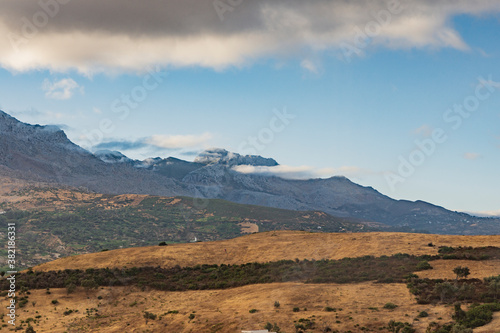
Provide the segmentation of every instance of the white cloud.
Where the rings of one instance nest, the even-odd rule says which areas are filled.
[[[472,152],[468,152],[464,154],[464,158],[468,160],[475,160],[481,157],[481,155],[477,153]]]
[[[319,169],[309,166],[289,166],[285,165],[269,166],[238,165],[233,167],[235,171],[246,174],[257,174],[269,176],[275,176],[288,179],[300,179],[323,178],[328,178],[335,175],[348,176],[353,176],[362,173],[367,172],[357,167],[353,167],[347,166],[339,168],[327,168]]]
[[[318,74],[319,70],[317,64],[312,61],[308,59],[304,59],[301,63],[301,67],[312,73],[317,74]]]
[[[80,91],[83,91],[81,87],[71,78],[67,78],[54,82],[49,81],[51,80],[45,79],[42,84],[42,88],[45,92],[45,95],[47,98],[63,100],[69,99],[74,95],[75,90],[80,89]]]
[[[475,216],[484,217],[500,217],[500,210],[495,210],[497,211],[481,211],[477,212],[467,211],[465,213]]]
[[[144,142],[150,145],[160,148],[170,149],[174,149],[196,147],[207,143],[214,136],[210,133],[205,133],[198,135],[154,135],[144,140]]]
[[[83,73],[131,71],[138,71],[155,64],[166,66],[199,66],[220,69],[230,66],[242,66],[262,57],[272,57],[278,60],[293,57],[303,57],[304,51],[313,54],[323,51],[341,52],[340,43],[354,43],[356,29],[365,30],[367,23],[377,21],[376,14],[388,9],[387,0],[338,1],[334,0],[279,0],[245,1],[224,14],[225,19],[221,22],[211,0],[192,0],[174,1],[152,0],[146,2],[136,1],[108,0],[104,3],[100,0],[73,0],[52,9],[55,13],[48,13],[35,1],[0,0],[0,49],[0,66],[13,71],[44,69],[56,71],[78,70]],[[451,24],[453,17],[459,15],[481,15],[500,11],[500,2],[496,0],[435,0],[401,1],[410,5],[399,13],[391,15],[389,23],[382,26],[370,42],[371,46],[394,48],[451,48],[467,50],[468,46]],[[310,70],[315,68],[306,60],[301,65]]]
[[[155,151],[162,150],[177,150],[187,148],[205,148],[213,137],[214,136],[209,132],[197,135],[155,135],[148,137],[131,140],[114,139],[100,143],[94,146],[92,150],[99,150],[103,149],[125,151],[136,150],[151,149]],[[82,140],[89,139],[83,136]]]

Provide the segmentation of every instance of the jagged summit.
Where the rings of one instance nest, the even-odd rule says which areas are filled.
[[[132,160],[120,152],[119,151],[103,150],[99,150],[95,152],[94,151],[94,155],[106,163],[123,163],[132,162]]]
[[[270,158],[265,158],[260,156],[254,155],[241,155],[237,153],[233,153],[221,148],[212,148],[202,152],[195,158],[194,162],[207,165],[214,164],[221,164],[229,166],[243,165],[262,166],[277,166],[278,164],[274,159]]]
[[[192,162],[171,158],[152,158],[141,161],[130,159],[120,152],[112,151],[99,151],[93,154],[72,143],[61,130],[53,126],[27,125],[0,111],[0,169],[24,179],[53,182],[66,185],[81,186],[96,192],[115,194],[140,194],[218,198],[240,203],[295,210],[320,210],[335,216],[356,218],[365,221],[378,222],[411,230],[425,230],[438,233],[463,234],[497,233],[499,220],[475,217],[450,211],[427,203],[392,199],[369,187],[363,187],[339,176],[326,179],[292,180],[260,174],[236,172],[233,167],[241,165],[260,166],[278,166],[274,159],[249,155],[245,156],[217,148],[205,150]]]

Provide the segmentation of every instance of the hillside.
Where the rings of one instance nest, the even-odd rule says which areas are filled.
[[[21,267],[29,267],[64,256],[137,246],[156,245],[161,242],[174,243],[186,243],[194,240],[209,241],[233,238],[248,233],[280,229],[334,232],[340,232],[369,230],[372,228],[351,219],[339,218],[320,212],[304,212],[238,204],[222,200],[206,200],[183,197],[161,197],[141,195],[104,195],[77,190],[73,188],[37,186],[20,187],[12,191],[16,183],[7,183],[2,188],[12,190],[0,194],[1,208],[8,211],[0,216],[0,223],[15,222],[19,235],[19,247],[18,260]],[[6,254],[5,249],[0,249],[0,253]]]
[[[307,327],[306,332],[388,332],[388,321],[409,322],[416,333],[424,333],[430,325],[444,325],[450,322],[454,310],[450,303],[435,302],[428,304],[418,304],[405,283],[378,283],[371,281],[356,283],[308,283],[304,281],[256,284],[224,289],[173,291],[163,291],[129,282],[122,286],[103,286],[96,289],[79,287],[70,294],[67,288],[35,288],[20,298],[26,303],[19,311],[20,319],[30,322],[37,332],[186,332],[233,333],[245,329],[263,329],[266,323],[276,323],[282,333],[301,332],[297,327]],[[125,249],[71,257],[58,260],[35,267],[32,276],[65,274],[76,268],[91,274],[101,267],[138,267],[158,265],[166,267],[176,265],[186,267],[211,263],[235,265],[239,263],[277,261],[289,258],[308,259],[339,259],[346,256],[357,257],[360,261],[373,260],[365,255],[382,256],[405,252],[419,255],[440,253],[440,245],[471,252],[480,247],[500,244],[500,236],[451,236],[393,233],[336,234],[279,231],[249,235],[225,241]],[[437,278],[454,278],[449,271],[458,265],[465,265],[471,268],[471,278],[478,279],[500,275],[500,263],[498,249],[496,256],[485,260],[430,260],[433,269],[416,272],[419,276]],[[497,333],[500,326],[500,312],[495,312],[492,322],[474,329],[474,333]],[[398,306],[393,309],[385,308],[388,302]],[[148,321],[144,317],[145,312],[152,316]],[[462,308],[468,310],[470,305],[463,304]]]
[[[349,234],[341,233],[314,233],[295,231],[276,231],[249,235],[225,241],[170,245],[165,247],[155,246],[123,249],[63,258],[37,266],[34,270],[56,270],[62,267],[66,269],[73,269],[152,266],[171,267],[176,265],[187,266],[192,266],[200,264],[241,264],[251,262],[265,262],[286,259],[292,260],[299,259],[340,259],[346,257],[359,257],[368,255],[377,256],[404,253],[419,255],[433,255],[438,253],[438,246],[469,246],[473,247],[496,246],[500,245],[500,236],[456,236],[379,232]],[[428,246],[429,242],[435,245],[435,247]]]

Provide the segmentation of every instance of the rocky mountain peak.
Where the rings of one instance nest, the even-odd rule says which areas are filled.
[[[224,149],[218,148],[212,148],[202,152],[195,158],[194,162],[207,165],[218,164],[230,166],[242,165],[263,166],[277,166],[278,164],[274,159],[270,158],[265,158],[261,156],[253,155],[242,155],[235,153],[230,152]]]

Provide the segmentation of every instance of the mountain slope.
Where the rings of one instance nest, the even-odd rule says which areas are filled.
[[[377,222],[408,230],[424,230],[435,233],[462,234],[500,234],[500,219],[473,217],[467,214],[454,212],[422,201],[413,202],[392,199],[369,187],[360,186],[343,177],[334,177],[327,179],[291,180],[272,176],[242,173],[235,171],[234,167],[244,165],[271,167],[278,165],[275,160],[258,156],[244,156],[219,149],[213,149],[203,152],[193,163],[173,158],[153,158],[142,161],[132,160],[118,152],[99,152],[96,156],[80,148],[68,140],[64,132],[52,127],[24,124],[0,111],[0,167],[0,173],[8,173],[24,179],[55,182],[75,186],[81,186],[100,193],[121,194],[145,194],[167,196],[185,196],[223,199],[239,203],[295,210],[318,210],[336,216],[357,218],[367,222]]]

